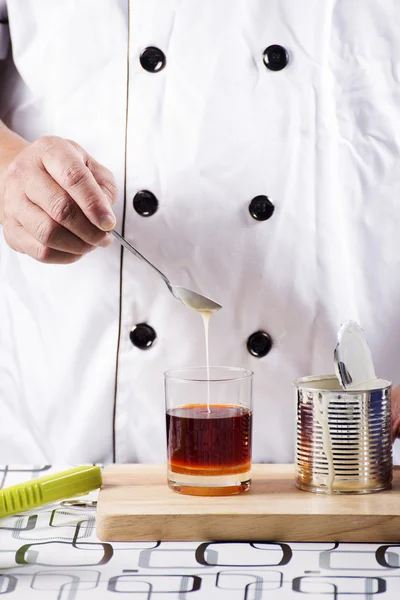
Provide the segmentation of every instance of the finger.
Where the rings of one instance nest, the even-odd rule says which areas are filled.
[[[92,173],[95,179],[109,200],[112,205],[116,203],[118,194],[118,190],[113,173],[87,153],[75,141],[67,139],[67,141],[72,144],[83,157],[86,165]]]
[[[112,205],[116,203],[118,194],[118,190],[112,174],[108,169],[90,157],[86,161],[86,165],[92,173],[95,179],[106,196]]]
[[[85,162],[86,165],[93,175],[96,181],[112,205],[116,203],[118,196],[118,189],[112,172],[89,155],[86,155]]]
[[[111,236],[100,230],[89,221],[75,201],[58,185],[46,171],[36,169],[34,173],[27,181],[25,187],[26,196],[31,202],[39,207],[45,212],[57,223],[85,242],[92,245],[107,247],[110,243],[108,240]]]
[[[116,220],[109,203],[89,168],[85,164],[86,157],[74,146],[65,140],[57,138],[51,138],[43,142],[44,146],[41,156],[42,165],[53,178],[76,202],[90,222],[104,231],[108,231],[115,226]]]
[[[44,211],[38,206],[25,197],[23,201],[18,203],[18,207],[14,212],[16,220],[23,226],[26,231],[40,243],[53,249],[73,254],[81,255],[93,250],[96,246],[87,243],[55,221]]]
[[[53,249],[40,243],[27,231],[26,231],[22,225],[15,221],[12,234],[8,228],[8,237],[11,241],[7,241],[11,247],[17,251],[28,255],[41,263],[52,264],[71,264],[78,261],[82,256]]]

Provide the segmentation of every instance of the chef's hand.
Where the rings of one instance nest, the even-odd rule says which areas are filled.
[[[400,386],[395,387],[397,388],[392,389],[391,399],[392,409],[392,436],[393,440],[400,437]]]
[[[105,232],[113,228],[115,224],[115,218],[111,206],[117,199],[117,187],[112,173],[89,155],[76,143],[62,138],[49,136],[43,137],[32,143],[28,143],[21,139],[16,143],[18,151],[2,174],[0,181],[0,221],[3,225],[4,238],[12,249],[29,255],[42,263],[66,264],[75,262],[88,252],[98,246],[108,247],[114,238]]]

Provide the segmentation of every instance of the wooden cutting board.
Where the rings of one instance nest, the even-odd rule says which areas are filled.
[[[136,464],[132,465],[114,465],[105,468],[97,508],[97,534],[103,541],[134,541],[151,540],[174,541],[264,541],[268,540],[289,541],[388,542],[400,542],[400,467],[394,468],[393,490],[360,496],[329,496],[300,491],[294,487],[294,465],[252,465],[252,489],[244,494],[228,497],[196,497],[177,494],[166,486],[166,466]]]

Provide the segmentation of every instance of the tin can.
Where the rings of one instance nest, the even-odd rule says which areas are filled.
[[[364,494],[391,489],[392,473],[391,406],[391,382],[381,379],[377,380],[378,388],[363,390],[344,390],[335,375],[316,377],[305,377],[294,382],[296,401],[296,486],[303,490],[315,492],[339,494]]]

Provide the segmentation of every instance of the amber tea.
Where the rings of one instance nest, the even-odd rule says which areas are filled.
[[[167,447],[169,466],[169,470],[179,481],[179,475],[205,477],[209,478],[210,488],[207,495],[212,494],[213,480],[216,486],[226,477],[239,474],[236,484],[238,492],[247,489],[250,476],[251,454],[252,413],[249,408],[237,405],[221,404],[192,404],[174,408],[167,411]],[[191,481],[184,478],[189,485]],[[233,494],[233,489],[228,492]]]

